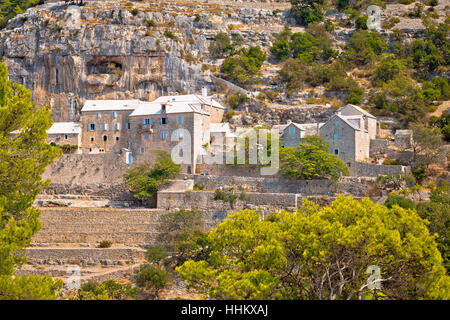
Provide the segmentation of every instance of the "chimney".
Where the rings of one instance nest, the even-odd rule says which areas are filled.
[[[206,87],[202,87],[202,95],[203,97],[207,97],[208,95],[208,88]]]

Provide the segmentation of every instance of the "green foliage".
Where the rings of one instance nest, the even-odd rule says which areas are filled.
[[[171,31],[167,29],[164,32],[164,34],[166,37],[175,41],[178,41],[179,40],[175,33],[174,33]]]
[[[76,300],[131,300],[136,298],[139,292],[138,288],[134,288],[129,284],[121,284],[113,280],[109,280],[100,284],[94,281],[89,281],[86,283],[82,284],[80,288],[77,293]]]
[[[375,71],[375,81],[381,81],[386,82],[391,80],[395,77],[401,75],[406,68],[404,60],[398,60],[391,56],[386,57],[388,58],[382,60],[378,66]]]
[[[133,193],[133,196],[139,199],[151,198],[157,191],[159,186],[165,183],[170,179],[176,178],[181,172],[181,166],[173,162],[170,155],[164,151],[154,151],[158,158],[156,163],[153,168],[146,164],[147,165],[138,166],[131,169],[124,175],[124,177]]]
[[[156,26],[156,22],[152,19],[150,20],[148,20],[146,21],[147,27],[151,28],[149,27],[154,27]]]
[[[60,297],[60,293],[64,283],[60,280],[54,280],[48,276],[22,276],[13,278],[8,275],[0,275],[0,300],[56,300]]]
[[[134,7],[131,11],[130,9],[130,13],[134,16],[137,16],[139,13],[139,9],[135,8]]]
[[[445,141],[450,142],[450,112],[448,109],[443,111],[442,115],[440,117],[432,116],[429,121],[431,125],[440,129],[442,133],[445,140]]]
[[[260,69],[267,56],[261,49],[260,47],[251,47],[247,49],[242,49],[235,55],[227,58],[223,63],[221,67],[221,71],[225,76],[228,79],[242,85],[249,84],[254,84],[260,82]]]
[[[336,156],[329,153],[329,146],[326,142],[325,139],[317,135],[304,137],[299,147],[287,147],[281,150],[280,169],[284,176],[308,180],[319,177],[329,178],[333,180],[337,180],[341,174],[348,175],[349,171],[347,165],[340,159]]]
[[[355,25],[356,29],[361,30],[367,30],[368,28],[367,24],[368,18],[368,16],[359,16],[355,21]]]
[[[164,269],[157,266],[147,265],[142,268],[140,272],[136,278],[136,284],[140,287],[144,288],[151,291],[151,292],[154,297],[158,297],[159,292],[167,286],[171,280],[171,274]]]
[[[372,63],[376,60],[378,56],[387,51],[388,45],[386,41],[382,37],[379,33],[373,31],[361,30],[357,30],[350,38],[349,42],[347,44],[347,50],[345,51],[344,58],[345,61],[352,66],[364,66]]]
[[[214,200],[219,201],[228,202],[233,209],[235,203],[238,198],[238,195],[233,192],[233,190],[216,190],[214,194]]]
[[[380,187],[384,189],[395,190],[399,190],[406,186],[411,186],[415,185],[416,181],[413,175],[409,174],[401,173],[394,173],[396,174],[386,175],[381,175],[377,177],[377,183],[378,187]]]
[[[444,144],[442,137],[441,132],[439,128],[430,128],[423,125],[419,123],[413,123],[409,126],[413,134],[413,143],[412,145],[414,154],[413,161],[415,165],[426,165],[427,167],[431,164],[437,162],[443,151],[442,148]]]
[[[158,228],[161,232],[158,238],[158,242],[162,244],[168,249],[172,256],[175,263],[179,264],[189,259],[197,259],[204,256],[207,251],[207,244],[205,241],[205,224],[202,212],[195,209],[189,210],[182,209],[161,216]]]
[[[59,148],[46,144],[47,131],[53,123],[50,110],[46,107],[38,109],[31,101],[31,94],[29,90],[18,84],[8,81],[8,72],[4,63],[0,61],[0,275],[12,276],[15,268],[20,268],[26,260],[24,249],[30,244],[32,236],[42,227],[38,217],[41,211],[31,206],[39,193],[48,186],[48,181],[44,181],[41,177],[47,165],[51,164],[55,158],[61,154]]]
[[[393,208],[394,205],[400,206],[401,208],[408,209],[414,209],[415,205],[413,201],[409,199],[399,195],[391,194],[388,198],[385,203],[385,206],[389,208],[389,209]]]
[[[99,247],[102,248],[110,248],[112,246],[112,242],[107,240],[104,240],[100,242]]]
[[[153,245],[148,248],[146,254],[146,258],[148,262],[157,264],[161,262],[167,257],[167,253],[166,249],[162,246],[158,245]]]
[[[265,219],[261,219],[260,213],[250,210],[233,212],[227,218],[208,234],[211,251],[205,260],[197,261],[188,260],[176,270],[181,277],[209,298],[218,299],[291,299],[295,300],[310,299],[449,299],[449,280],[445,273],[440,253],[424,222],[414,211],[395,206],[391,209],[374,203],[368,199],[359,201],[341,196],[330,205],[320,210],[316,204],[305,200],[301,209],[294,213],[283,211],[271,215]],[[375,293],[367,288],[368,268],[371,264],[380,267],[382,280],[381,289]]]
[[[230,95],[227,100],[228,105],[234,110],[248,101],[248,96],[240,92],[238,92],[238,93]]]
[[[417,183],[422,184],[422,183],[427,177],[426,171],[426,167],[425,165],[421,165],[419,166],[413,167],[411,170],[417,182]]]
[[[271,52],[278,60],[285,60],[291,57],[300,59],[306,62],[317,61],[319,60],[326,61],[338,54],[332,47],[332,40],[324,24],[312,23],[306,28],[306,32],[291,33],[290,29],[286,27],[284,31],[277,35],[272,47],[271,48]]]
[[[323,11],[323,7],[326,3],[326,0],[290,0],[292,5],[291,10],[297,22],[302,25],[307,25],[311,23],[322,21],[324,16]]]
[[[428,226],[430,233],[437,234],[436,242],[437,242],[439,251],[441,252],[447,272],[450,272],[450,192],[450,184],[448,181],[444,181],[441,185],[435,188],[431,191],[430,200],[429,202],[419,202],[416,206],[418,214],[424,219],[427,219],[430,223]]]
[[[227,33],[221,32],[217,34],[216,34],[213,41],[211,43],[209,47],[209,51],[212,57],[214,58],[218,58],[222,57],[231,51],[232,47],[233,48],[231,44],[231,40]]]
[[[8,20],[16,16],[16,15],[24,13],[27,9],[34,6],[43,4],[45,0],[4,0],[0,2],[0,29],[5,27]]]
[[[424,119],[428,112],[432,111],[431,106],[427,101],[420,87],[416,85],[409,79],[403,76],[397,76],[383,84],[383,85],[380,91],[374,95],[373,100],[375,106],[383,114],[390,115],[394,115],[406,123],[420,119]]]

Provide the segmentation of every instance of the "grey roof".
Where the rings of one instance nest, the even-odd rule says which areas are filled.
[[[96,111],[124,111],[133,110],[139,105],[140,101],[138,100],[87,100],[82,108],[81,112]]]
[[[48,134],[79,134],[81,130],[80,131],[80,127],[79,123],[75,122],[55,122],[47,131]]]
[[[162,105],[166,105],[166,114],[183,113],[198,113],[206,115],[210,115],[203,111],[200,105],[191,104],[187,102],[179,102],[171,102],[169,103],[165,102],[161,102],[141,103],[130,115],[130,117],[138,116],[142,116],[159,115],[162,113]]]
[[[377,118],[365,110],[355,105],[351,104],[347,104],[341,111],[349,107],[354,109],[356,110],[360,113],[367,116],[368,117],[375,118]]]
[[[171,102],[169,103],[178,102],[183,102],[191,104],[205,104],[213,106],[217,108],[224,109],[225,109],[220,103],[215,100],[210,96],[202,96],[194,94],[189,94],[191,95],[178,95],[166,96],[162,96],[158,98],[154,101],[152,102]]]

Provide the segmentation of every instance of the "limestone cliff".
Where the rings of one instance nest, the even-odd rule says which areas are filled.
[[[10,20],[6,28],[0,32],[0,56],[5,56],[10,74],[10,80],[23,84],[32,91],[34,101],[39,105],[50,104],[56,121],[77,120],[85,99],[116,99],[135,98],[150,100],[162,94],[173,92],[195,92],[205,85],[214,90],[210,70],[202,66],[206,61],[209,42],[217,32],[231,30],[242,35],[247,40],[268,48],[273,34],[279,32],[285,23],[285,13],[290,6],[285,2],[205,1],[201,2],[163,1],[150,0],[135,2],[109,0],[105,1],[86,1],[84,6],[71,5],[63,1],[46,1],[44,5],[32,8]]]

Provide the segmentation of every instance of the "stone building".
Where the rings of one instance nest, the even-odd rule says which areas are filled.
[[[280,139],[284,146],[291,147],[295,147],[299,145],[304,137],[311,135],[318,134],[324,138],[330,146],[330,153],[336,155],[342,159],[351,167],[354,162],[364,161],[369,158],[371,140],[376,139],[379,129],[376,117],[359,107],[354,105],[348,104],[336,113],[325,123],[310,123],[302,124],[294,123],[289,121],[287,124],[274,126],[272,128],[277,128],[280,132]]]
[[[202,95],[163,96],[152,102],[145,102],[138,100],[88,100],[84,105],[81,111],[80,138],[80,152],[93,154],[100,153],[116,153],[127,152],[125,159],[130,165],[134,159],[145,161],[153,158],[152,150],[163,150],[171,154],[174,159],[178,157],[187,172],[193,172],[200,157],[206,153],[206,148],[210,143],[210,123],[219,123],[223,120],[224,107],[212,98],[207,96],[207,91],[203,90]]]
[[[46,138],[47,143],[54,143],[61,146],[68,145],[73,146],[77,146],[77,153],[82,153],[80,148],[81,144],[81,132],[79,123],[75,122],[55,122],[51,128],[47,130],[48,137]]]
[[[82,153],[93,153],[118,152],[123,148],[127,148],[129,144],[129,139],[131,127],[129,120],[129,116],[138,106],[141,102],[138,100],[87,100],[81,111],[81,147]]]

